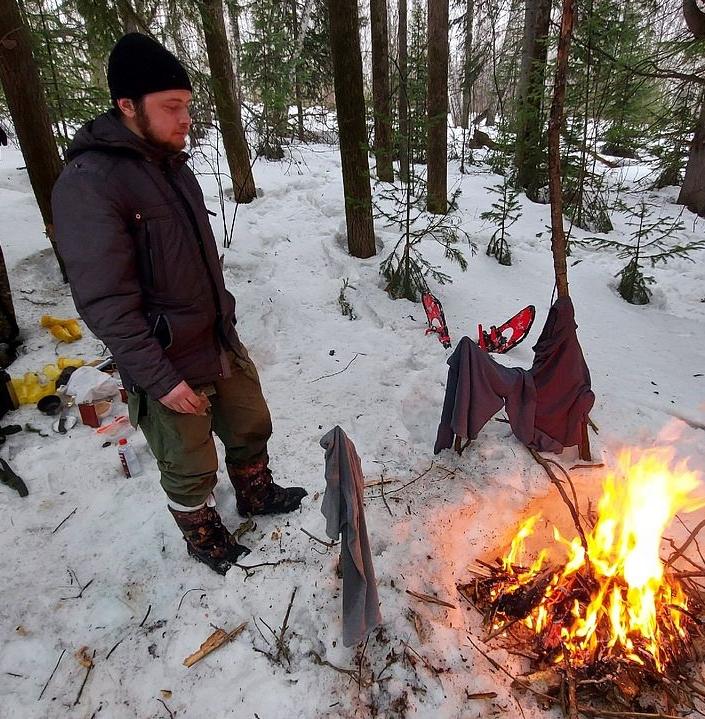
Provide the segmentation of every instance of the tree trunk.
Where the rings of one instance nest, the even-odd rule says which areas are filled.
[[[387,14],[386,0],[370,0],[372,51],[372,70],[374,121],[374,147],[377,175],[380,180],[393,183],[391,112],[389,73],[388,19]]]
[[[9,280],[2,248],[0,246],[0,343],[7,344],[13,343],[19,336],[19,330],[16,319]],[[0,367],[5,366],[5,362],[0,360]],[[3,351],[0,355],[3,359],[5,354]]]
[[[443,214],[447,211],[447,126],[448,104],[448,67],[449,51],[448,32],[449,4],[448,0],[428,0],[428,112],[427,147],[427,208],[430,213]]]
[[[569,296],[567,273],[566,250],[566,238],[563,225],[560,162],[560,140],[561,128],[564,118],[563,112],[566,88],[566,80],[569,50],[574,20],[574,0],[563,0],[563,6],[557,55],[557,63],[554,84],[553,102],[551,107],[548,132],[548,147],[549,189],[551,208],[552,248],[557,293],[559,298]]]
[[[527,197],[536,201],[544,175],[542,168],[544,158],[543,149],[544,145],[543,138],[544,117],[543,108],[545,75],[548,49],[548,38],[552,0],[528,0],[526,6],[523,49],[517,108],[517,134],[515,154],[515,162],[517,169],[517,184],[526,191]]]
[[[465,129],[469,129],[469,119],[472,102],[472,90],[475,78],[475,74],[473,52],[473,34],[474,18],[475,0],[467,0],[465,17],[464,38],[464,59],[462,85],[461,127]]]
[[[46,232],[58,261],[64,281],[67,281],[65,270],[54,240],[52,220],[51,197],[53,186],[63,168],[52,131],[47,103],[38,69],[32,54],[30,34],[22,19],[20,10],[15,0],[0,0],[0,80],[7,102],[27,169],[31,185],[45,225]]]
[[[236,96],[239,102],[242,103],[242,93],[240,73],[241,57],[241,39],[239,27],[240,8],[238,4],[239,0],[227,0],[227,5],[231,31],[233,52],[232,51],[233,71],[236,92]]]
[[[235,200],[240,203],[249,203],[257,196],[250,164],[249,152],[242,123],[240,105],[236,95],[235,81],[225,27],[222,0],[201,0],[199,7],[202,20],[212,82],[214,98],[222,133],[224,146],[232,180]]]
[[[691,145],[683,183],[678,198],[678,203],[684,205],[693,212],[705,218],[705,92],[701,104],[700,116]]]
[[[705,217],[705,94],[703,92],[701,102],[701,111],[691,146],[683,184],[679,195],[678,202],[699,215]],[[696,39],[705,40],[705,14],[699,9],[695,0],[683,0],[683,10],[686,23]]]
[[[357,0],[328,0],[331,52],[333,64],[336,105],[338,121],[349,252],[355,257],[364,258],[374,256],[376,252],[372,214],[365,116],[365,106],[363,86],[362,63],[359,40],[359,28]]]
[[[398,105],[399,121],[399,150],[400,178],[404,183],[409,181],[409,155],[408,151],[409,119],[408,78],[408,70],[407,66],[408,52],[407,17],[407,0],[398,0],[398,63],[399,85],[399,101]]]

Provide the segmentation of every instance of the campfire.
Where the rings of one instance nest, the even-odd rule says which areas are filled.
[[[534,678],[541,677],[541,694],[557,694],[570,679],[574,716],[580,699],[609,699],[615,708],[650,711],[693,706],[692,694],[705,696],[705,686],[686,682],[686,665],[697,657],[703,606],[700,587],[693,578],[705,575],[705,568],[690,559],[688,571],[677,571],[672,565],[683,556],[684,546],[667,557],[661,555],[664,534],[678,513],[691,511],[705,504],[695,493],[700,484],[698,476],[683,463],[674,464],[671,453],[664,450],[624,451],[613,469],[606,473],[597,512],[591,513],[583,530],[574,489],[571,511],[578,534],[570,540],[553,527],[553,540],[533,558],[526,558],[526,540],[533,535],[542,516],[533,515],[520,526],[505,557],[493,563],[480,562],[474,581],[458,588],[482,613],[490,638],[508,637],[515,652],[531,659],[533,672],[517,684],[532,691]],[[683,695],[689,683],[689,695]]]

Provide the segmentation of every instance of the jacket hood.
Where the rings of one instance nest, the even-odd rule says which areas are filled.
[[[137,156],[159,162],[183,157],[182,161],[188,158],[185,152],[170,152],[153,145],[137,135],[124,125],[115,110],[110,110],[82,126],[75,135],[66,155],[68,161],[72,160],[81,154],[88,151],[99,151],[118,154]]]

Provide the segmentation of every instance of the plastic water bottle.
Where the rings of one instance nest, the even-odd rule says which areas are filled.
[[[118,443],[118,452],[124,473],[127,478],[135,477],[141,473],[142,469],[137,456],[133,448],[129,446],[126,438],[121,438]]]

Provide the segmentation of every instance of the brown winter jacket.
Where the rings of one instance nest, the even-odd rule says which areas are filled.
[[[225,286],[217,248],[198,181],[185,163],[186,153],[168,155],[133,134],[112,110],[85,125],[76,135],[68,153],[68,162],[53,190],[52,203],[57,244],[66,267],[77,310],[87,325],[113,354],[125,386],[132,391],[140,387],[156,400],[165,395],[183,379],[194,385],[211,382],[222,376],[222,349],[241,349],[235,326],[235,301]]]

